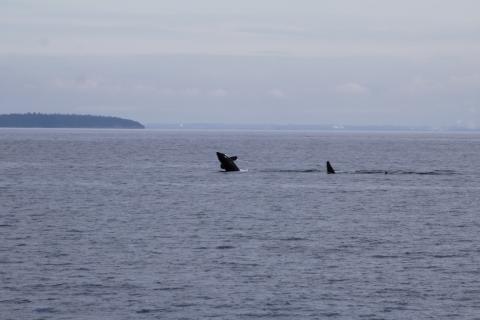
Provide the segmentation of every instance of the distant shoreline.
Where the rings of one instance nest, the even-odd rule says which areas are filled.
[[[480,133],[480,129],[473,129],[462,127],[448,127],[408,126],[364,126],[344,125],[340,126],[334,125],[304,125],[282,124],[231,124],[209,123],[181,123],[174,124],[170,123],[164,124],[147,124],[145,125],[147,129],[182,130],[214,130],[263,131],[312,131],[335,132],[433,132],[450,132]]]
[[[54,114],[32,113],[26,113],[24,114],[4,114],[0,115],[0,128],[68,128],[113,129],[145,129],[144,125],[136,121],[117,117],[107,116],[88,115],[66,114]]]

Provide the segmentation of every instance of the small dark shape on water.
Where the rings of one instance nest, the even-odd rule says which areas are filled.
[[[216,249],[222,249],[220,250],[227,249],[233,249],[234,247],[235,246],[227,245],[219,245],[221,246],[217,246]]]

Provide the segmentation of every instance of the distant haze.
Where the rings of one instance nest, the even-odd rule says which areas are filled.
[[[292,1],[281,0],[129,1],[0,0],[0,113],[27,112],[101,114],[131,118],[146,123],[272,123],[360,125],[462,126],[480,129],[480,1],[466,0],[382,1],[378,0]]]

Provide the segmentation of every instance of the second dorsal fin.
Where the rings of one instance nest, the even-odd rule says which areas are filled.
[[[335,174],[335,171],[331,165],[329,161],[327,161],[326,164],[327,174]]]

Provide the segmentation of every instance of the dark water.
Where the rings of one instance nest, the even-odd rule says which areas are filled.
[[[208,132],[7,129],[0,132],[0,319],[421,319],[480,319],[480,135],[280,132]],[[237,164],[248,172],[220,173],[215,154],[216,150],[239,156]],[[324,165],[329,159],[339,174],[326,175]]]

